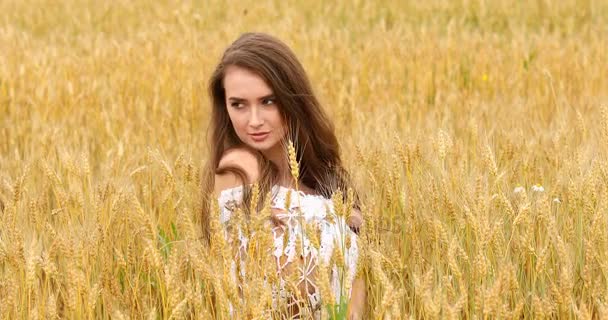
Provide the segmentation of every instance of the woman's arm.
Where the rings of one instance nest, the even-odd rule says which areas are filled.
[[[362,319],[364,314],[366,302],[366,287],[364,278],[358,277],[353,280],[352,288],[351,293],[351,297],[347,309],[347,319],[357,320]],[[353,208],[350,215],[347,219],[347,223],[354,232],[358,234],[361,226],[363,223],[363,218],[360,210]]]
[[[358,234],[361,226],[363,223],[363,218],[361,213],[359,209],[353,208],[351,212],[350,216],[347,217],[347,221],[346,221],[348,225],[351,229],[354,232]]]
[[[347,319],[351,320],[355,320],[362,319],[364,314],[366,302],[366,293],[365,282],[363,278],[356,278],[353,282],[351,296],[347,309]]]

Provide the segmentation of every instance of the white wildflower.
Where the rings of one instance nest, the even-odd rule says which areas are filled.
[[[533,185],[531,189],[533,190],[531,191],[538,192],[543,192],[545,191],[543,186],[538,184],[534,185]]]
[[[553,199],[554,204],[555,203],[559,203],[557,204],[561,203],[561,200],[560,199],[556,197],[556,198]]]
[[[513,192],[517,194],[518,193],[523,193],[525,191],[524,187],[520,186],[519,186],[515,188],[514,188]]]

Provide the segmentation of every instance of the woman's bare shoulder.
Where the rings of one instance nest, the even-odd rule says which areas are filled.
[[[228,149],[223,153],[219,163],[218,168],[222,173],[215,175],[215,184],[214,189],[217,195],[223,190],[240,186],[244,183],[253,183],[258,180],[260,171],[259,166],[259,162],[257,154],[253,151],[244,147],[234,147],[229,149]],[[243,171],[246,175],[248,181],[244,182],[235,174],[229,171],[222,171],[223,168],[235,167]]]

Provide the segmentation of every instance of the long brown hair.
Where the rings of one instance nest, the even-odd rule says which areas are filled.
[[[209,138],[210,155],[203,178],[203,198],[202,225],[204,237],[209,241],[209,213],[213,187],[215,174],[231,171],[238,175],[244,183],[245,192],[244,203],[250,202],[245,173],[237,167],[218,168],[220,160],[225,150],[242,144],[231,123],[225,104],[225,90],[223,84],[226,67],[236,66],[250,70],[260,76],[272,90],[288,129],[288,136],[284,139],[291,139],[294,143],[296,154],[300,169],[300,182],[329,199],[337,189],[344,190],[351,188],[350,180],[341,160],[339,146],[332,123],[315,96],[305,70],[289,47],[277,38],[263,33],[244,33],[227,48],[211,77],[208,88],[212,104],[210,126],[211,134]],[[260,177],[258,181],[261,196],[267,194],[277,180],[278,170],[274,164],[257,152],[260,168]],[[258,201],[259,208],[263,202],[263,196]]]

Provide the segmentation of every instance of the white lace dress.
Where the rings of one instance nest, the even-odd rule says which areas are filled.
[[[345,291],[344,283],[352,283],[355,276],[358,254],[357,235],[350,230],[343,217],[339,217],[335,214],[332,200],[316,195],[309,195],[299,191],[276,185],[271,190],[272,199],[271,204],[272,208],[284,210],[286,212],[275,216],[285,222],[284,226],[276,227],[272,230],[274,241],[273,255],[279,272],[296,259],[296,238],[300,237],[305,257],[310,257],[305,264],[299,268],[298,272],[301,276],[298,285],[306,281],[315,291],[308,294],[308,299],[315,313],[315,318],[320,317],[321,303],[319,288],[310,278],[303,276],[310,274],[321,261],[327,265],[333,255],[339,254],[344,262],[344,268],[340,268],[334,263],[331,267],[330,282],[334,300],[331,304],[339,304],[344,297],[347,302],[351,293],[350,284]],[[229,189],[223,190],[219,196],[220,221],[225,227],[232,217],[234,205],[241,203],[243,196],[242,186]],[[306,224],[312,223],[317,224],[320,235],[318,249],[307,237],[300,223],[302,216]],[[281,288],[275,288],[273,303],[280,297],[285,297],[285,291],[283,287],[285,281],[281,278]],[[240,248],[246,248],[248,240],[239,230]],[[290,209],[285,207],[287,192],[291,193]],[[245,258],[241,256],[234,259],[237,260]]]

